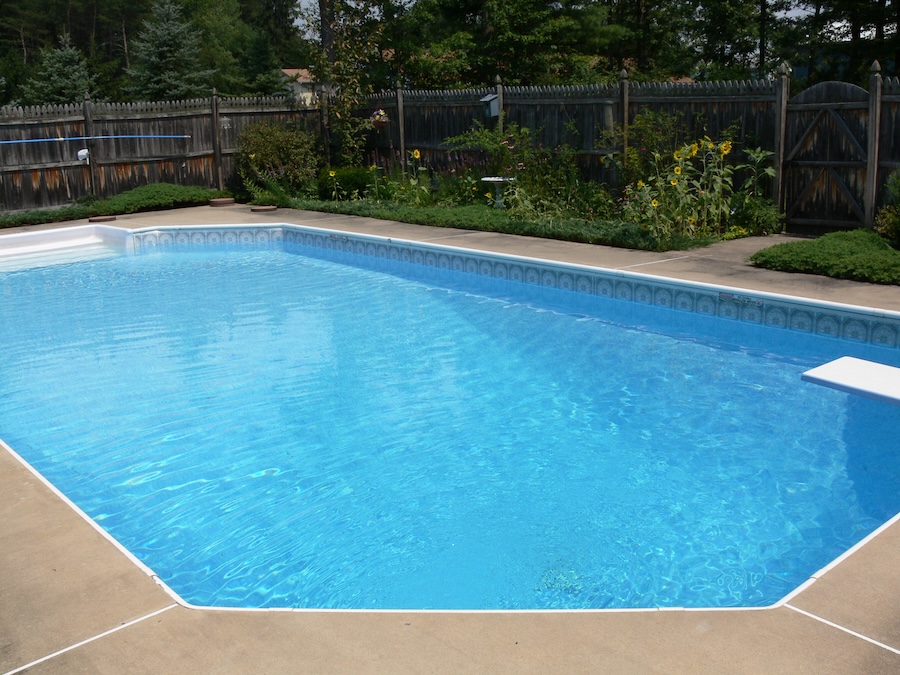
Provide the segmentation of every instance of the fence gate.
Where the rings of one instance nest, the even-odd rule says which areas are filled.
[[[873,191],[877,160],[877,124],[873,125],[870,93],[852,83],[824,82],[808,89],[788,101],[784,148],[783,206],[789,230],[818,229],[845,229],[872,225]]]

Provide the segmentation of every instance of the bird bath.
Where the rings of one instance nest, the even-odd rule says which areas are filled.
[[[504,189],[506,184],[515,180],[513,177],[488,176],[490,177],[484,177],[480,180],[492,186],[492,193],[494,197],[494,207],[499,209],[503,208],[503,202],[502,198]]]

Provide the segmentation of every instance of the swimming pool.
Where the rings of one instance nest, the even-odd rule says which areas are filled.
[[[517,608],[765,605],[775,601],[896,512],[897,465],[888,451],[898,419],[893,408],[798,382],[801,371],[847,352],[897,364],[896,322],[892,316],[575,267],[378,239],[284,227],[135,232],[136,255],[12,273],[3,280],[4,311],[27,312],[4,320],[0,435],[191,603],[236,606]]]

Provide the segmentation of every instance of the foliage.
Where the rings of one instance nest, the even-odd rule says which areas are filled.
[[[498,124],[491,129],[477,121],[469,131],[443,141],[453,148],[479,151],[486,158],[485,175],[506,177],[514,179],[504,193],[504,201],[514,217],[531,218],[538,216],[546,218],[565,218],[577,213],[592,217],[609,216],[612,205],[607,192],[602,186],[581,179],[574,151],[566,145],[551,149],[543,148],[537,141],[532,131],[515,123]],[[470,191],[478,194],[478,190],[466,190],[463,196],[468,198]],[[489,202],[494,196],[484,193]]]
[[[373,176],[371,170],[360,167],[328,167],[319,172],[318,193],[321,200],[338,200],[359,199],[365,196],[373,186]]]
[[[58,48],[41,50],[40,63],[35,73],[21,87],[19,103],[25,105],[69,104],[83,101],[86,95],[94,97],[97,91],[96,78],[91,72],[87,62],[80,50],[73,45],[69,34],[63,34],[60,38]]]
[[[773,201],[765,196],[765,182],[775,177],[775,168],[766,164],[775,153],[759,148],[745,150],[750,162],[736,168],[746,172],[747,176],[740,190],[734,194],[731,201],[732,211],[730,219],[732,231],[744,232],[751,235],[763,235],[772,234],[783,230],[783,216]]]
[[[682,113],[669,114],[664,111],[656,111],[644,109],[636,114],[634,120],[628,125],[628,145],[624,152],[619,151],[607,156],[607,161],[614,163],[624,184],[635,183],[656,171],[656,155],[668,157],[685,142]],[[622,127],[618,125],[612,130],[601,134],[597,143],[600,148],[621,148],[626,144]]]
[[[448,208],[444,206],[431,206],[419,207],[371,200],[335,201],[316,201],[296,199],[291,201],[292,208],[337,213],[441,227],[522,235],[648,250],[656,250],[656,244],[638,226],[618,220],[612,221],[588,221],[581,219],[560,220],[552,223],[545,221],[524,221],[511,218],[507,211],[481,204]],[[708,241],[701,242],[684,239],[673,240],[673,248],[689,248]]]
[[[319,154],[315,137],[299,128],[280,123],[262,122],[245,126],[239,137],[236,155],[237,171],[244,185],[255,198],[265,200],[282,193],[288,196],[296,196],[311,192],[314,188]]]
[[[360,82],[378,89],[391,88],[398,79],[417,88],[485,86],[498,74],[510,85],[574,84],[615,81],[624,67],[634,81],[688,76],[697,79],[765,77],[783,60],[792,64],[797,87],[831,79],[849,79],[865,87],[870,65],[877,58],[889,73],[897,60],[897,0],[706,0],[702,3],[673,0],[612,1],[604,2],[510,0],[320,0],[319,5],[333,8],[328,25],[301,18],[301,8],[316,5],[288,0],[180,0],[182,15],[195,28],[199,49],[188,67],[201,72],[215,70],[202,84],[233,95],[269,93],[281,89],[276,76],[282,67],[303,67],[315,62],[321,35],[333,33],[337,59],[326,58],[327,63],[344,62],[342,68],[358,70]],[[131,81],[129,69],[142,68],[134,48],[144,20],[152,19],[151,0],[70,0],[48,4],[43,0],[0,1],[0,77],[7,81],[0,91],[0,104],[8,103],[35,74],[42,50],[55,49],[64,33],[81,52],[97,78],[97,99],[120,100],[128,96],[151,98]],[[350,39],[361,39],[356,51],[366,57],[358,62],[340,55],[345,5],[363,22]]]
[[[895,249],[900,249],[900,171],[894,171],[889,176],[885,188],[885,206],[880,209],[876,217],[874,231],[889,241]]]
[[[115,215],[145,211],[208,204],[212,198],[227,196],[226,192],[210,190],[198,187],[160,183],[143,186],[106,199],[97,199],[92,196],[80,200],[77,204],[57,209],[39,210],[0,214],[0,228],[5,228],[82,219],[98,215]]]
[[[174,0],[156,0],[152,8],[152,17],[144,21],[138,39],[133,43],[134,66],[127,71],[132,80],[130,91],[138,98],[152,101],[186,99],[210,95],[212,89],[211,80],[216,70],[211,69],[201,70],[196,67],[200,52],[200,32],[188,21],[183,19],[181,6]]]
[[[335,146],[337,163],[346,166],[359,165],[362,160],[366,137],[373,124],[369,116],[359,117],[356,113],[364,107],[368,95],[374,91],[370,72],[375,63],[381,58],[379,40],[385,27],[378,19],[376,0],[339,0],[331,4],[333,23],[329,26],[330,44],[319,52],[313,67],[317,80],[324,84],[324,94],[320,99],[320,105],[324,106],[331,140]]]
[[[884,284],[900,284],[900,252],[892,248],[887,241],[874,232],[861,229],[848,232],[837,232],[825,235],[815,240],[783,243],[761,250],[750,257],[751,262],[758,266],[774,270],[824,275],[830,277]]]
[[[537,0],[488,0],[479,3],[448,0],[419,0],[401,17],[392,36],[401,55],[402,76],[428,87],[456,87],[466,84],[491,82],[498,74],[507,84],[524,85],[558,83],[577,76],[583,81],[598,81],[599,75],[594,68],[597,53],[608,48],[618,30],[607,23],[608,12],[601,3],[548,3]]]
[[[416,149],[408,152],[407,169],[397,174],[385,176],[382,193],[397,202],[414,206],[426,206],[432,204],[434,196],[432,188],[434,182],[428,170],[423,164],[420,150]],[[373,167],[377,175],[377,167]]]
[[[664,157],[658,152],[653,153],[654,170],[652,174],[626,187],[622,212],[625,219],[637,223],[664,247],[673,235],[694,236],[720,235],[725,232],[730,213],[734,169],[725,159],[732,149],[731,141],[716,142],[707,137],[677,148],[670,157]]]
[[[207,204],[213,198],[225,194],[196,186],[188,186],[164,183],[156,183],[135,188],[110,198],[97,201],[93,206],[100,215],[113,215]]]

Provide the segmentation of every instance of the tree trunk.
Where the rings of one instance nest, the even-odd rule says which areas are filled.
[[[759,0],[759,53],[758,76],[762,77],[766,70],[767,55],[768,11],[768,5],[767,0]]]
[[[334,47],[335,13],[334,0],[318,0],[321,28],[321,42],[324,53],[329,64],[334,64],[336,59]]]

